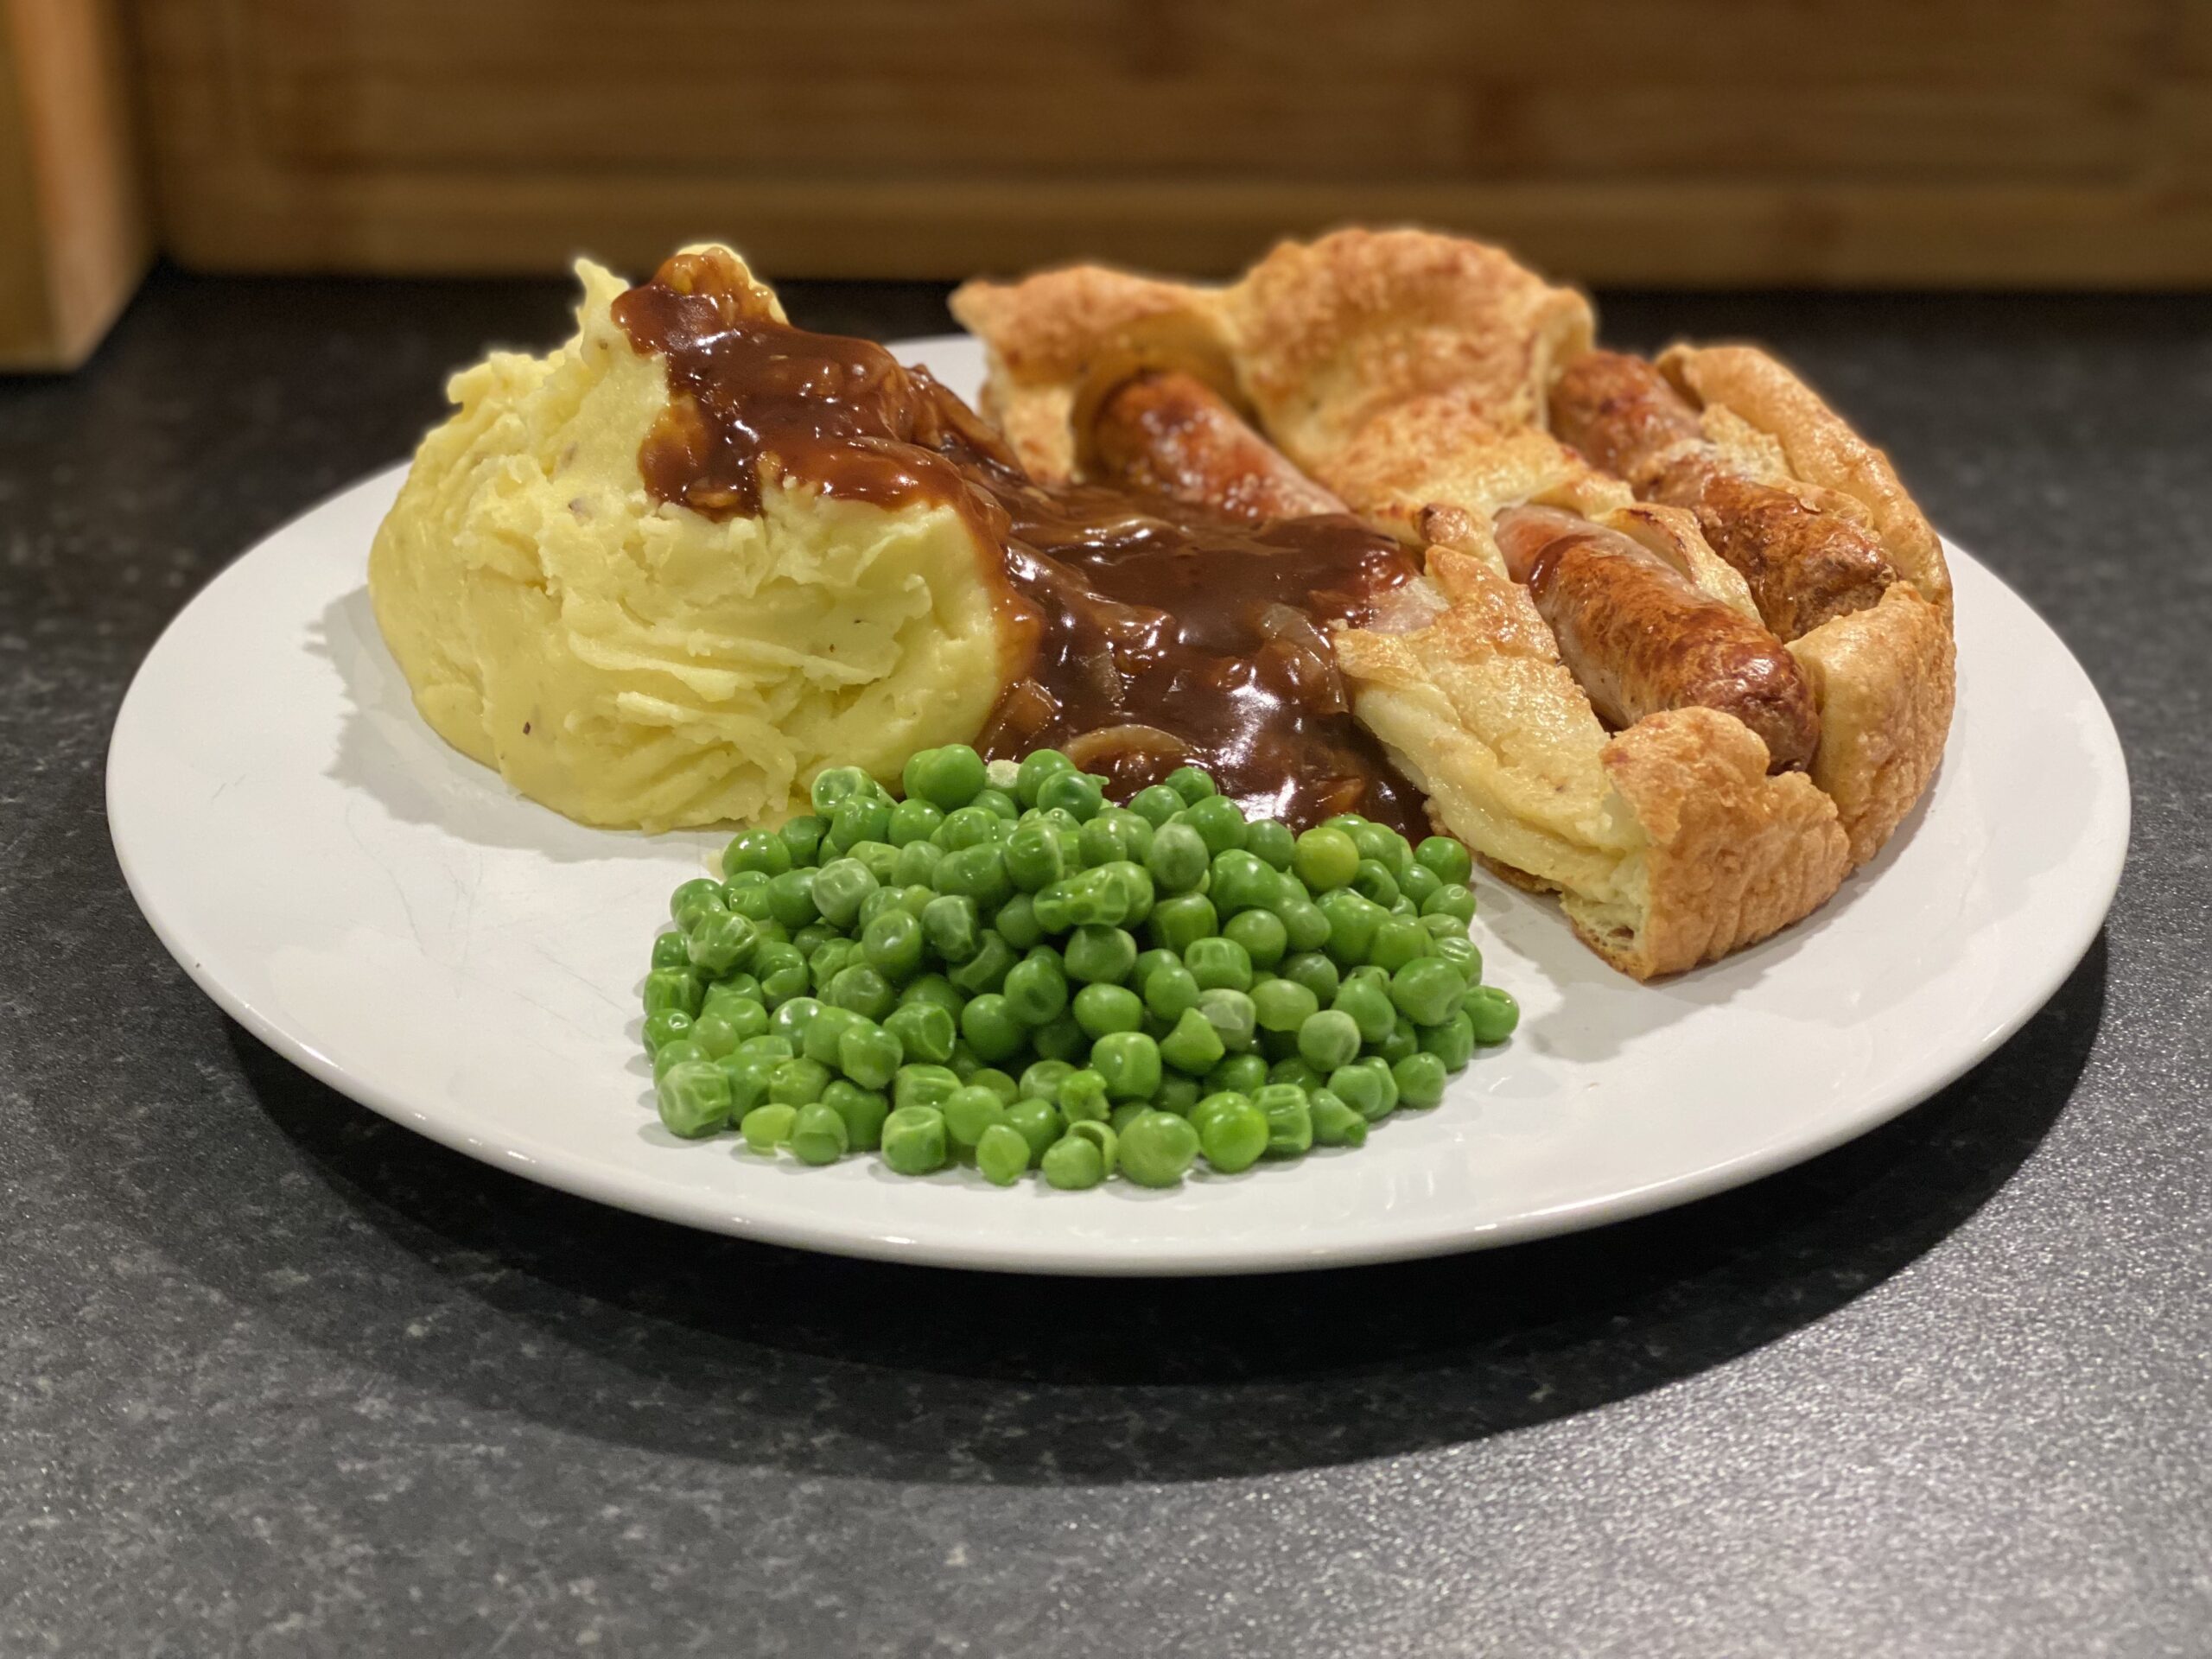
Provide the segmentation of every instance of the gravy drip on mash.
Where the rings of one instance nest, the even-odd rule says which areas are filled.
[[[798,330],[776,320],[715,254],[680,254],[614,302],[613,315],[638,351],[664,359],[671,404],[640,447],[638,465],[650,494],[717,519],[759,512],[763,482],[785,479],[813,485],[826,496],[887,506],[949,505],[1002,554],[1007,612],[1017,645],[1008,684],[976,745],[988,758],[1015,758],[1041,746],[1061,747],[1122,799],[1186,763],[1205,767],[1247,809],[1303,828],[1338,811],[1357,811],[1417,838],[1429,832],[1421,797],[1353,718],[1325,637],[1329,624],[1368,625],[1388,594],[1417,577],[1416,563],[1397,543],[1341,514],[1254,524],[1201,510],[1088,485],[1047,488],[1030,481],[997,435],[924,371],[906,369],[874,343]]]

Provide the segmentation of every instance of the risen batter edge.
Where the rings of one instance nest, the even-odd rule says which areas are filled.
[[[1224,391],[1302,467],[1378,526],[1421,546],[1447,609],[1408,632],[1343,632],[1336,644],[1358,715],[1430,798],[1431,814],[1518,886],[1557,892],[1577,935],[1622,970],[1645,979],[1716,959],[1806,917],[1883,846],[1923,792],[1941,758],[1955,694],[1950,585],[1939,541],[1886,461],[1789,370],[1755,346],[1672,347],[1659,365],[1701,411],[1707,435],[1769,480],[1870,525],[1901,575],[1875,607],[1827,622],[1790,644],[1821,708],[1822,742],[1808,773],[1767,776],[1764,746],[1732,716],[1696,708],[1652,716],[1607,734],[1489,538],[1492,515],[1522,501],[1563,505],[1634,536],[1714,596],[1749,609],[1744,582],[1709,549],[1688,514],[1633,501],[1626,485],[1592,468],[1543,429],[1549,382],[1593,337],[1588,302],[1481,244],[1414,231],[1349,231],[1276,249],[1236,284],[1205,288],[1088,267],[962,288],[953,311],[985,343],[991,372],[985,401],[1032,471],[1052,479],[1082,476],[1088,408],[1135,366],[1184,368]]]

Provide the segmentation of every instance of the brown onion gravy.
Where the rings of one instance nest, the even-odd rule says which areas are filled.
[[[1093,486],[1043,486],[1030,480],[995,433],[924,371],[906,369],[873,342],[802,331],[772,319],[717,253],[679,254],[614,302],[613,316],[639,352],[664,358],[671,402],[639,451],[648,493],[716,518],[757,512],[764,484],[783,479],[813,485],[828,496],[891,506],[936,503],[954,507],[1001,556],[1005,613],[1017,644],[1007,688],[976,745],[987,756],[1013,758],[1046,744],[1067,750],[1122,799],[1185,763],[1204,766],[1248,810],[1304,827],[1338,811],[1357,811],[1415,836],[1427,833],[1422,798],[1351,715],[1325,639],[1330,623],[1365,624],[1380,600],[1419,573],[1400,544],[1343,515],[1255,523]]]

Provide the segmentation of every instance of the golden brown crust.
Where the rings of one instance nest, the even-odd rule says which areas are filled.
[[[1834,800],[1848,838],[1853,868],[1872,858],[1919,798],[1940,763],[1948,732],[1955,696],[1955,650],[1947,620],[1908,582],[1891,588],[1877,607],[1835,619],[1790,644],[1821,711],[1822,737],[1809,776]]]
[[[1344,230],[1308,244],[1281,243],[1222,296],[1236,336],[1244,386],[1267,430],[1294,460],[1326,479],[1328,459],[1380,410],[1408,400],[1442,393],[1497,426],[1542,425],[1544,390],[1556,364],[1588,346],[1594,325],[1590,306],[1580,292],[1548,283],[1498,248],[1427,232]]]
[[[1689,396],[1707,407],[1723,406],[1778,442],[1790,473],[1802,480],[1850,497],[1863,506],[1892,563],[1948,621],[1952,604],[1951,583],[1940,539],[1905,490],[1885,453],[1865,441],[1794,372],[1761,349],[1744,344],[1697,347],[1682,342],[1669,347],[1657,360],[1659,368]]]
[[[1227,289],[1186,287],[1103,270],[1052,272],[1010,287],[969,283],[954,310],[990,349],[992,396],[1026,464],[1049,479],[1082,472],[1092,411],[1109,382],[1151,366],[1187,370],[1257,418],[1266,435],[1369,521],[1428,549],[1429,573],[1447,608],[1408,607],[1402,623],[1338,633],[1336,650],[1358,715],[1430,798],[1430,814],[1516,885],[1557,892],[1578,934],[1623,970],[1644,979],[1712,960],[1807,915],[1880,845],[1924,789],[1941,753],[1954,695],[1947,573],[1939,543],[1883,458],[1775,360],[1750,347],[1675,347],[1661,365],[1697,404],[1700,431],[1738,471],[1871,529],[1904,575],[1876,606],[1816,626],[1789,647],[1821,706],[1824,734],[1809,774],[1768,776],[1764,747],[1738,720],[1705,708],[1653,715],[1609,737],[1525,590],[1508,578],[1491,531],[1497,512],[1526,501],[1566,507],[1625,533],[1747,618],[1758,614],[1745,578],[1712,550],[1689,512],[1635,498],[1544,431],[1545,391],[1560,363],[1589,346],[1589,306],[1489,247],[1419,232],[1343,232],[1309,245],[1284,245]]]
[[[1802,774],[1766,775],[1766,752],[1757,738],[1732,717],[1703,708],[1687,708],[1649,716],[1613,739],[1602,756],[1605,771],[1647,841],[1622,872],[1621,886],[1643,900],[1643,925],[1627,930],[1577,894],[1567,894],[1565,906],[1582,938],[1615,965],[1642,980],[1694,967],[1767,937],[1817,908],[1834,892],[1849,867],[1848,842],[1830,799]]]
[[[1082,266],[1040,272],[1010,284],[974,279],[956,290],[949,303],[955,318],[986,344],[990,372],[983,411],[999,423],[1027,469],[1042,482],[1065,482],[1079,469],[1080,404],[1145,367],[1179,368],[1225,391],[1235,385],[1217,289],[1157,280],[1103,267]]]

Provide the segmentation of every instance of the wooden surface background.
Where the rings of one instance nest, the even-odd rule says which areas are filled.
[[[728,238],[775,275],[956,276],[1088,255],[1194,271],[1233,269],[1278,236],[1350,220],[1416,220],[1501,238],[1552,270],[1587,281],[1669,283],[2190,284],[2212,279],[2212,4],[2206,0],[135,0],[162,239],[181,259],[213,268],[512,271],[550,268],[582,248],[639,270],[683,238]]]
[[[149,256],[150,240],[139,177],[130,54],[112,0],[0,0],[0,369],[68,367],[88,354],[134,289]]]

